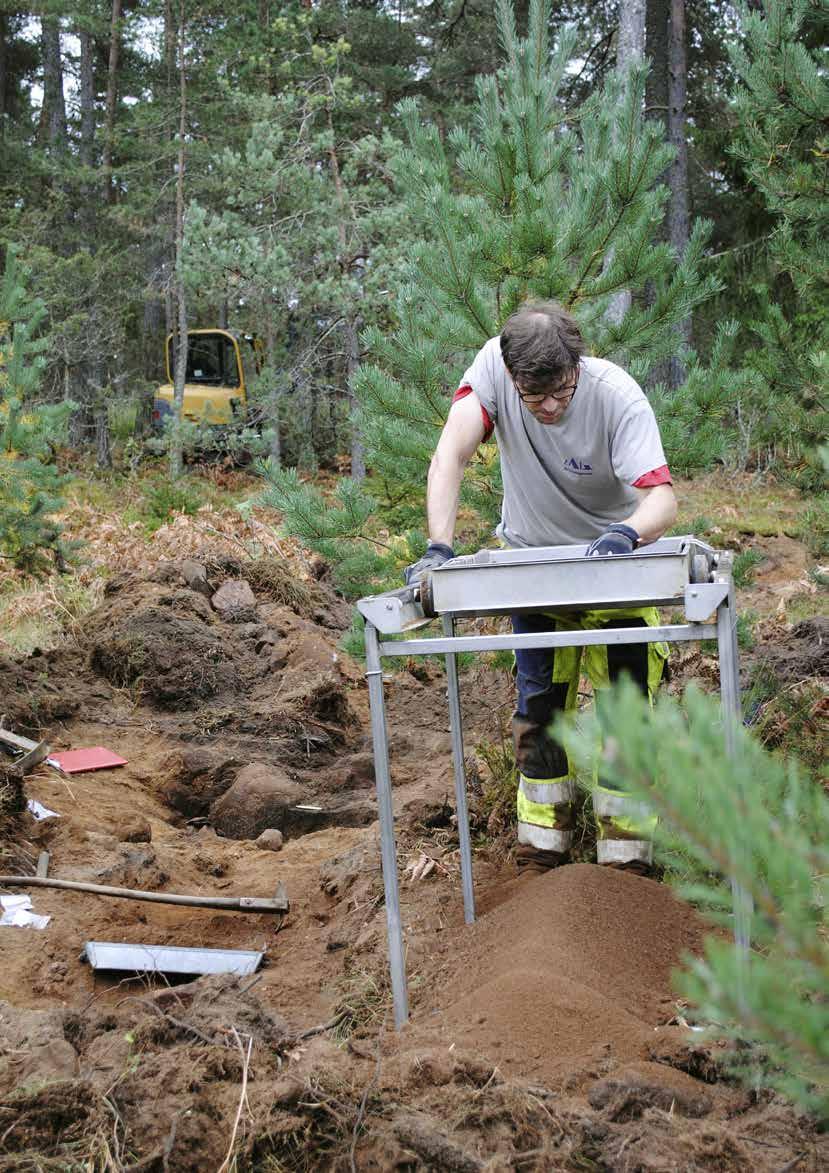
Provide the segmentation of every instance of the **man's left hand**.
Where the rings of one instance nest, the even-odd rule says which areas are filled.
[[[587,557],[626,554],[632,553],[640,541],[640,535],[631,527],[622,523],[609,525],[606,531],[592,542],[587,551]]]

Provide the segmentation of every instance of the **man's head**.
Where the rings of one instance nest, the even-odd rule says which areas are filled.
[[[577,323],[559,304],[549,301],[529,301],[506,321],[500,337],[501,352],[506,367],[525,406],[537,420],[546,424],[558,423],[569,405],[578,385],[579,359],[586,349]]]

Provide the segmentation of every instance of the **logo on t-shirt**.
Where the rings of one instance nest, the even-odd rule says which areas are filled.
[[[569,472],[578,475],[591,475],[593,471],[592,467],[589,463],[573,458],[566,458],[564,461],[564,468]]]

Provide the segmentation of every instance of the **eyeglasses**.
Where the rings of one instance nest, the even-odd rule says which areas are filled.
[[[520,380],[513,377],[513,382],[520,400],[529,406],[538,406],[550,397],[560,402],[567,401],[573,397],[577,389],[580,371],[577,369],[572,383],[559,386],[552,389],[541,391],[522,391]]]

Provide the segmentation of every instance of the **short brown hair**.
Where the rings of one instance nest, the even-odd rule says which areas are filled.
[[[526,301],[505,323],[500,336],[501,354],[509,374],[533,382],[554,381],[576,367],[586,348],[578,325],[574,318],[555,301]]]

